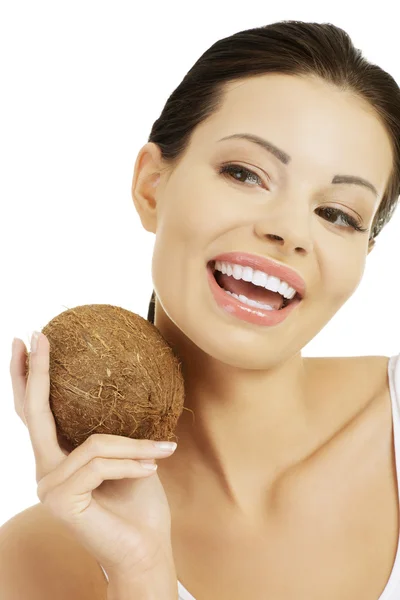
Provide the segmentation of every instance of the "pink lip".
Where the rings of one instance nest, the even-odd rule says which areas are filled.
[[[262,271],[269,275],[278,277],[280,279],[286,282],[297,291],[301,299],[303,299],[306,291],[306,284],[302,277],[297,273],[288,267],[283,265],[280,265],[270,260],[260,256],[239,252],[232,252],[219,255],[213,259],[212,262],[217,261],[229,262],[243,266],[248,266],[256,270]]]
[[[241,302],[232,296],[228,295],[218,284],[214,276],[212,265],[208,265],[207,271],[209,286],[216,303],[223,311],[231,316],[255,325],[262,326],[275,326],[283,322],[290,314],[301,302],[301,298],[297,295],[292,299],[291,303],[284,308],[279,310],[268,310],[249,306]]]

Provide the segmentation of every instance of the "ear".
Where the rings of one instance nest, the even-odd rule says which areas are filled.
[[[375,239],[373,238],[369,240],[368,247],[368,251],[367,255],[369,255],[369,254],[375,246]]]
[[[160,148],[155,143],[147,143],[140,150],[135,163],[131,192],[132,198],[143,226],[149,232],[156,233],[157,217],[157,210],[156,189],[160,181],[161,172],[166,169],[162,165],[162,160]]]

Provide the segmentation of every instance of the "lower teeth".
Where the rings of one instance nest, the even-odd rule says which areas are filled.
[[[258,302],[254,300],[248,299],[246,296],[242,295],[238,295],[224,289],[225,292],[236,299],[245,304],[255,308],[260,308],[266,310],[278,310],[276,309],[275,309],[269,305]],[[285,304],[281,307],[284,308]]]

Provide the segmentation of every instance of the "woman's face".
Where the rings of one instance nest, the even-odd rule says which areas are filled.
[[[154,204],[142,195],[138,185],[132,187],[135,204],[145,227],[156,234],[152,266],[153,281],[158,300],[156,325],[174,339],[174,345],[188,338],[197,349],[226,364],[249,369],[265,369],[298,353],[330,320],[357,288],[362,277],[369,249],[368,240],[373,219],[391,174],[392,154],[389,137],[370,107],[360,99],[316,79],[273,74],[229,83],[222,107],[207,120],[196,128],[187,151],[174,169],[163,173],[153,193]],[[294,269],[305,280],[306,292],[301,303],[277,326],[260,326],[241,320],[217,306],[208,281],[207,264],[220,253],[239,251],[258,255]],[[257,144],[239,138],[221,141],[225,137],[244,133],[264,138],[291,157],[285,164]],[[134,183],[144,154],[151,156],[140,175],[153,172],[157,165],[158,147],[148,143],[139,154],[135,169]],[[378,194],[365,186],[331,182],[338,175],[358,176],[370,182]],[[219,174],[219,169],[228,162],[248,169],[254,173]],[[354,229],[339,210],[368,231],[363,233]]]

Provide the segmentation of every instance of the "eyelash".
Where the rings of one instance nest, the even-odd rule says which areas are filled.
[[[323,212],[330,211],[334,216],[339,217],[352,228],[357,231],[365,232],[369,229],[361,227],[361,223],[343,211],[332,207],[328,207],[324,208],[320,208]],[[261,178],[257,174],[250,170],[237,164],[231,163],[223,165],[219,168],[219,174],[224,175],[225,177],[229,176],[233,173],[238,173],[236,172],[241,171],[256,178],[262,183]],[[236,179],[237,183],[239,181]]]

